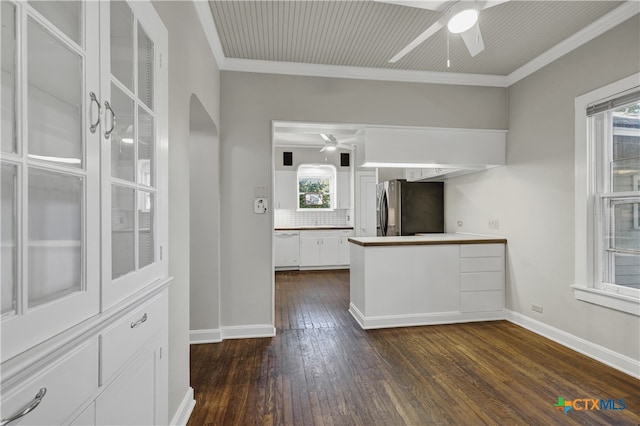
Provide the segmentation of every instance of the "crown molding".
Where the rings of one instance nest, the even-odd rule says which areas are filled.
[[[640,3],[636,0],[628,0],[627,2],[602,17],[545,52],[511,73],[506,77],[509,86],[521,80],[563,56],[620,24],[630,18],[640,13]]]
[[[215,60],[220,69],[226,58],[225,57],[212,14],[208,0],[193,0],[193,4],[209,45]]]
[[[629,0],[603,17],[566,39],[506,76],[500,75],[453,73],[339,66],[329,65],[225,58],[208,1],[192,0],[201,24],[216,62],[220,70],[257,73],[369,80],[479,86],[498,87],[508,87],[625,21],[640,12],[640,2],[636,0]]]
[[[501,87],[507,87],[507,81],[506,76],[455,73],[414,71],[342,66],[300,63],[267,61],[226,58],[220,70],[305,76],[388,81],[426,83]]]

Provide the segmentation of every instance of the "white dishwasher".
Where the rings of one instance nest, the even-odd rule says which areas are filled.
[[[274,231],[275,266],[276,270],[295,270],[299,268],[300,248],[299,231],[295,230],[288,230],[286,231],[280,230],[278,231]]]

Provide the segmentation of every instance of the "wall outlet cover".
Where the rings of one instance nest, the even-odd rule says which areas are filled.
[[[254,213],[259,214],[265,214],[267,211],[267,202],[265,198],[256,198],[254,201]]]

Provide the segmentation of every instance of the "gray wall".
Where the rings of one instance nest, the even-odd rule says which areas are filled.
[[[220,279],[219,260],[220,241],[219,237],[220,221],[220,197],[219,138],[215,125],[196,96],[192,95],[190,110],[190,131],[189,144],[190,202],[189,207],[190,221],[190,330],[219,330],[219,283]]]
[[[221,266],[221,326],[247,326],[272,324],[272,216],[253,214],[253,187],[260,185],[272,186],[272,158],[271,120],[342,123],[407,125],[449,127],[507,129],[507,90],[502,88],[438,85],[276,75],[222,71],[221,76],[221,133],[222,201]]]
[[[508,238],[507,308],[581,338],[637,360],[640,356],[640,321],[634,316],[576,300],[570,287],[574,280],[574,98],[640,71],[640,19],[638,15],[517,83],[509,88],[509,130],[507,142],[507,166],[454,179],[447,184],[447,223],[452,225],[451,230],[503,235]],[[500,229],[495,231],[488,229],[488,219],[500,219]],[[531,310],[531,303],[544,305],[544,312],[539,314]],[[464,225],[461,229],[454,226],[457,220],[463,220]]]
[[[170,274],[176,278],[170,288],[169,311],[169,419],[173,415],[187,392],[189,385],[189,308],[190,260],[189,163],[190,107],[192,94],[195,94],[214,123],[219,123],[219,73],[191,1],[154,1],[153,3],[169,32],[169,238]]]

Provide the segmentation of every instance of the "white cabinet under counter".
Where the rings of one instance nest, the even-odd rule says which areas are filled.
[[[274,265],[276,270],[299,270],[338,269],[347,268],[350,262],[350,251],[348,239],[354,235],[353,229],[344,227],[303,227],[299,228],[275,228],[274,233]]]
[[[459,234],[435,234],[421,236],[399,237],[370,237],[350,238],[350,304],[349,311],[363,329],[427,325],[504,319],[505,248],[506,240],[502,238],[475,236]]]
[[[348,249],[349,244],[348,239],[353,236],[353,230],[310,230],[300,231],[300,265],[301,269],[330,269],[343,268],[349,265],[350,261]]]

